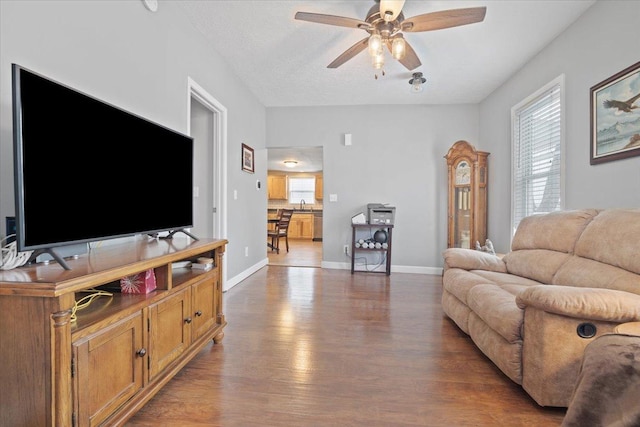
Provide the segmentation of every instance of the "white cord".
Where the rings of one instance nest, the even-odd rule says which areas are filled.
[[[27,262],[34,251],[17,252],[17,245],[15,241],[14,241],[6,245],[1,248],[0,265],[0,270],[10,270],[23,265]],[[15,236],[15,233],[7,236],[3,239],[0,242],[6,240],[10,237]]]

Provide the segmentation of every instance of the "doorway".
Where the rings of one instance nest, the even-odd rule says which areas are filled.
[[[227,109],[192,79],[188,77],[188,124],[187,128],[188,134],[194,138],[193,216],[193,226],[191,231],[196,237],[217,238],[227,238],[227,208],[226,204],[227,186]],[[223,290],[226,290],[226,258],[223,256]]]
[[[267,164],[268,174],[267,187],[268,199],[267,212],[268,218],[275,218],[279,209],[295,209],[289,227],[289,252],[281,239],[279,253],[268,248],[268,257],[269,265],[304,267],[321,267],[322,260],[323,202],[324,198],[323,151],[322,147],[276,147],[267,149]]]

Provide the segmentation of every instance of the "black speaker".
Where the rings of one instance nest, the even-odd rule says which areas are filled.
[[[7,236],[14,235],[8,238],[7,238],[6,242],[7,244],[12,242],[16,240],[15,234],[16,232],[16,223],[15,218],[14,216],[6,217],[6,234]]]

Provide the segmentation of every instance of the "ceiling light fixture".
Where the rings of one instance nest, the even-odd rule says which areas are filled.
[[[287,167],[292,168],[296,166],[298,162],[294,160],[286,160],[283,162]]]
[[[384,76],[385,55],[384,48],[386,46],[395,60],[404,60],[407,48],[405,39],[401,33],[400,23],[403,19],[402,12],[402,8],[404,4],[405,0],[380,0],[378,6],[373,6],[379,10],[371,9],[367,21],[371,27],[367,30],[370,34],[367,42],[368,50],[374,69]],[[375,72],[375,78],[378,79],[378,72]]]
[[[411,93],[419,93],[423,91],[423,85],[426,81],[426,80],[423,76],[423,72],[416,72],[412,74],[414,75],[413,76],[409,81],[410,86],[411,84],[411,90],[410,88]]]
[[[368,35],[350,47],[329,64],[327,68],[337,68],[368,48],[369,55],[376,70],[375,77],[379,77],[377,70],[381,70],[385,59],[375,58],[379,56],[384,56],[384,50],[389,50],[393,57],[407,69],[412,71],[422,65],[418,56],[407,40],[403,37],[403,33],[422,32],[437,30],[471,24],[484,21],[487,7],[472,7],[457,9],[451,9],[425,13],[405,19],[403,8],[406,0],[375,0],[375,4],[370,8],[364,20],[341,16],[306,12],[296,12],[294,19],[317,23],[364,30]],[[383,70],[380,74],[385,75]]]
[[[381,35],[376,32],[369,37],[368,42],[368,48],[369,54],[373,57],[383,54],[383,44]]]
[[[391,49],[392,55],[396,60],[400,60],[404,58],[406,53],[406,45],[405,40],[402,34],[396,34],[392,40],[392,47]]]

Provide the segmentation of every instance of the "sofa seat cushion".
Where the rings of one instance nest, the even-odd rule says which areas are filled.
[[[510,274],[528,278],[543,283],[551,283],[555,274],[561,266],[571,258],[571,255],[567,253],[554,251],[545,249],[521,249],[523,250],[513,251],[504,256],[504,261]]]
[[[505,339],[508,343],[514,343],[522,340],[522,325],[524,317],[524,311],[517,306],[516,301],[516,296],[512,294],[508,291],[494,284],[484,284],[475,286],[468,291],[468,304],[470,309],[489,326],[493,330]]]
[[[480,276],[468,271],[456,268],[445,270],[443,277],[443,285],[444,289],[453,295],[464,304],[468,305],[467,295],[470,289],[477,285],[488,283],[488,280]]]
[[[638,294],[640,294],[640,275],[635,274],[614,266],[596,261],[575,256],[573,256],[557,272],[551,284],[557,285],[583,287],[586,288],[600,288],[618,290]],[[640,254],[635,255],[640,259]]]

